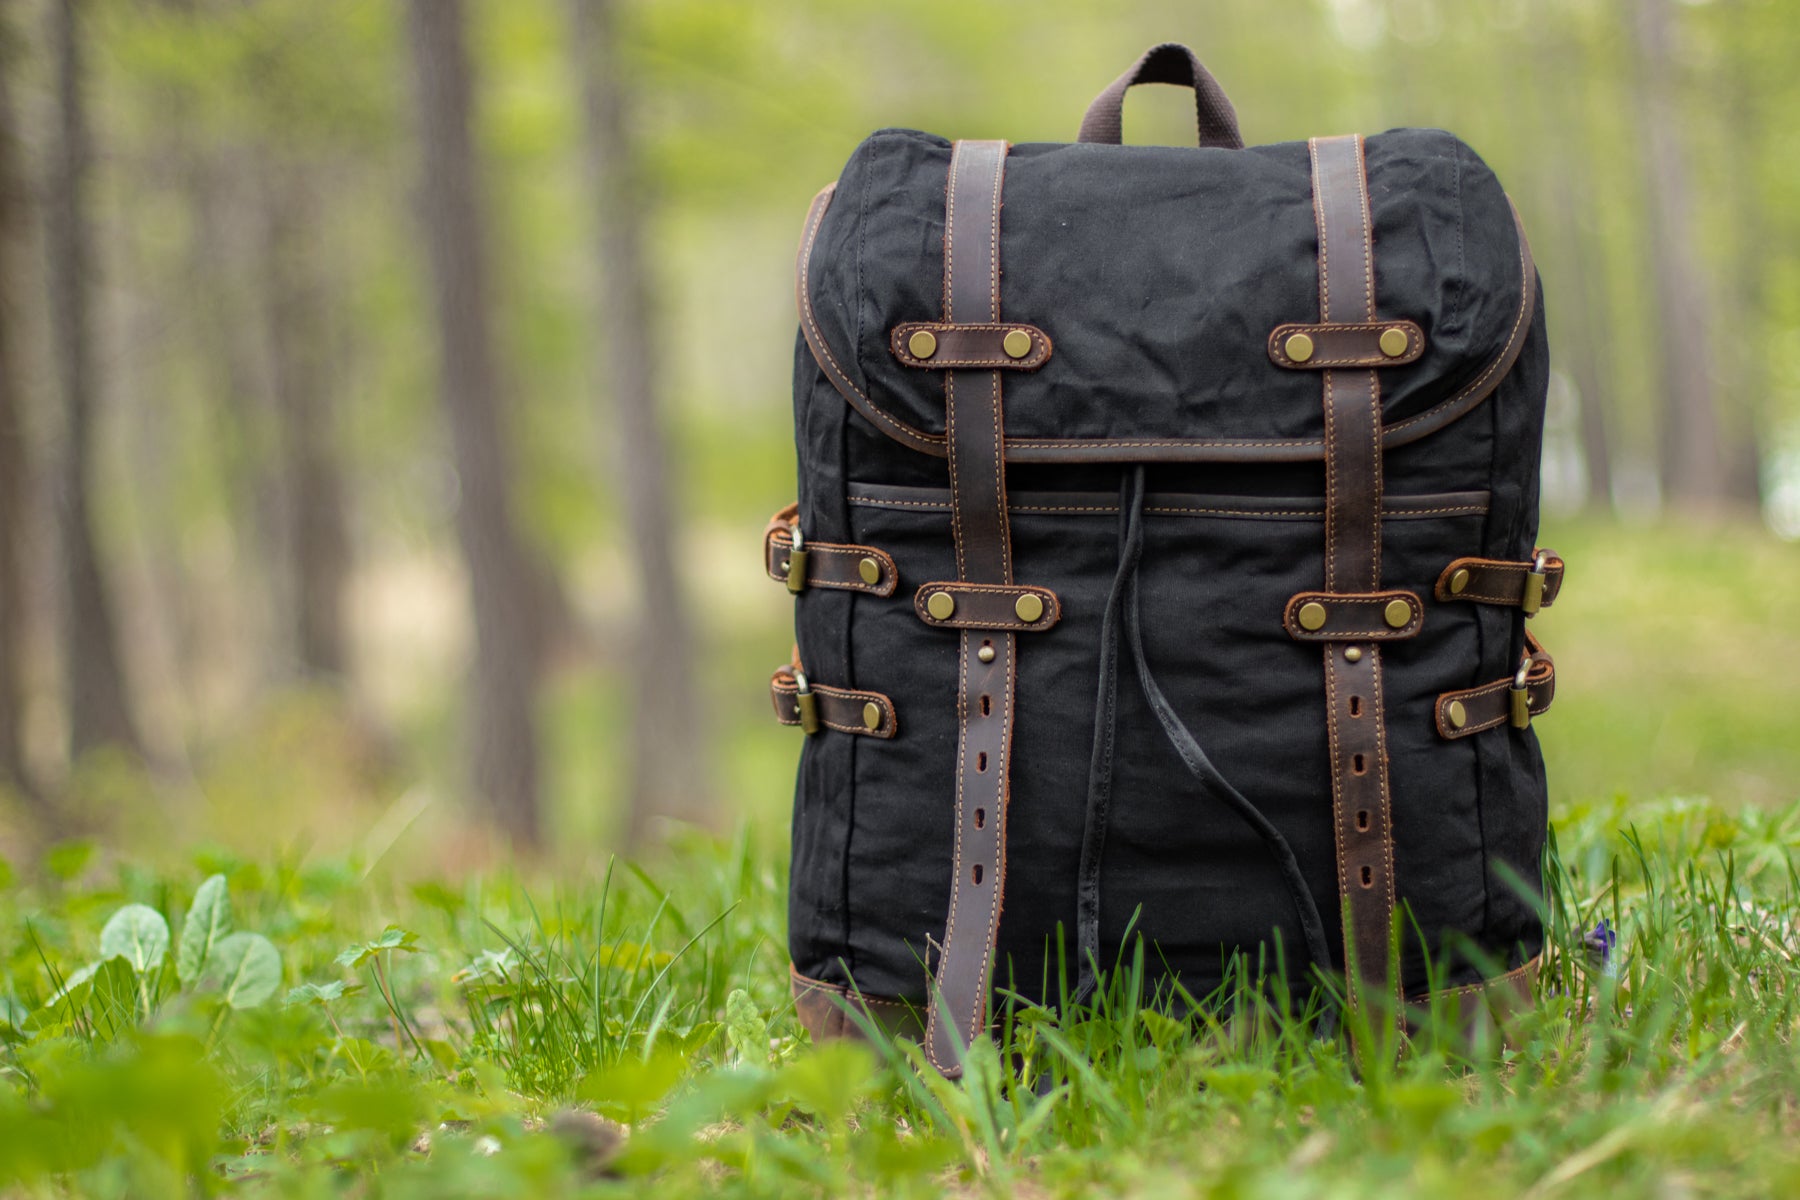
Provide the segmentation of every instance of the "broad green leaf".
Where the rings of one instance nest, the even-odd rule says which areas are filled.
[[[281,979],[281,958],[275,946],[260,934],[239,932],[231,934],[222,939],[213,950],[206,973],[206,978],[218,981],[224,1001],[234,1009],[252,1008],[268,1000],[279,987]]]
[[[333,981],[323,984],[303,983],[289,990],[284,999],[284,1005],[315,1003],[322,1004],[337,1000],[349,994],[353,994],[361,990],[361,985],[348,985],[342,981]]]
[[[177,975],[184,984],[192,985],[202,976],[208,959],[219,942],[233,931],[233,916],[225,877],[216,873],[204,881],[197,890],[183,926],[177,957]]]
[[[377,939],[348,947],[336,957],[337,964],[352,969],[358,969],[375,956],[389,951],[417,952],[416,942],[419,938],[416,933],[390,925]]]
[[[858,1099],[872,1089],[877,1065],[874,1056],[865,1046],[840,1040],[818,1045],[782,1069],[779,1078],[782,1091],[800,1107],[834,1128],[843,1123]]]
[[[106,924],[101,933],[100,950],[103,960],[122,956],[138,973],[145,973],[161,964],[169,945],[170,936],[167,922],[157,910],[141,904],[130,904],[118,910]]]
[[[686,1058],[662,1049],[646,1060],[632,1058],[589,1072],[578,1087],[578,1096],[594,1103],[596,1110],[602,1114],[627,1123],[637,1122],[654,1109],[671,1092],[686,1070]]]

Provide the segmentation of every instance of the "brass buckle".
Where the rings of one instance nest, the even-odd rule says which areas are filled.
[[[1521,606],[1524,615],[1531,616],[1540,610],[1547,580],[1545,569],[1550,552],[1540,548],[1536,553],[1532,568],[1525,578]]]
[[[797,669],[792,672],[796,685],[796,711],[803,733],[809,735],[816,734],[820,728],[817,698],[811,691],[809,682],[804,672]]]
[[[785,583],[788,591],[793,594],[800,594],[806,588],[806,570],[808,554],[797,518],[790,528],[791,548],[788,556]]]
[[[1529,706],[1530,698],[1527,686],[1527,680],[1532,663],[1532,659],[1528,655],[1522,662],[1513,679],[1510,690],[1510,722],[1514,728],[1525,729],[1529,727],[1531,715]]]

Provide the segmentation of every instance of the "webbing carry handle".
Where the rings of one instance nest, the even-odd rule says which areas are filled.
[[[1198,146],[1239,149],[1244,147],[1235,110],[1218,82],[1188,47],[1179,43],[1164,43],[1151,48],[1095,98],[1084,115],[1077,140],[1083,143],[1120,144],[1122,140],[1122,111],[1125,94],[1130,87],[1144,83],[1163,83],[1192,88],[1195,92]]]

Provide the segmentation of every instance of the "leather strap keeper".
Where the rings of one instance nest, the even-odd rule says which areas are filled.
[[[1525,671],[1522,687],[1516,687],[1518,675],[1478,687],[1444,693],[1439,696],[1435,708],[1435,721],[1438,733],[1446,739],[1461,738],[1509,723],[1521,728],[1550,708],[1555,693],[1555,668],[1553,659],[1531,634],[1526,632],[1528,654],[1522,665]]]
[[[806,698],[810,696],[812,710],[818,726],[846,733],[890,739],[898,732],[896,714],[890,698],[878,692],[838,688],[809,681],[803,692],[795,668],[784,665],[775,671],[770,684],[771,699],[777,719],[781,724],[806,727]]]
[[[1456,559],[1443,569],[1434,586],[1434,596],[1441,601],[1461,601],[1519,607],[1529,614],[1552,604],[1560,590],[1565,570],[1564,561],[1552,552],[1539,550],[1528,563],[1468,557]],[[1540,584],[1532,584],[1531,579],[1536,574],[1537,558],[1541,554],[1544,559]],[[1540,589],[1534,599],[1533,588]]]
[[[1360,594],[1302,592],[1291,598],[1284,609],[1283,623],[1290,636],[1296,640],[1308,642],[1350,641],[1355,642],[1404,640],[1416,636],[1422,627],[1423,605],[1419,597],[1408,591],[1397,590]],[[1399,615],[1399,605],[1406,610],[1403,622],[1397,627],[1390,618]]]
[[[944,628],[1029,632],[1047,630],[1060,620],[1060,603],[1055,593],[1046,588],[1021,585],[980,585],[958,582],[927,582],[918,589],[914,598],[915,613],[928,625]],[[935,615],[932,606],[943,604],[939,596],[947,596],[954,607],[944,616]],[[1031,600],[1037,603],[1036,615],[1029,621],[1024,617],[1032,612]]]
[[[774,515],[765,531],[765,567],[770,578],[787,584],[790,591],[798,593],[811,586],[863,592],[884,597],[891,595],[898,585],[898,568],[891,556],[876,548],[857,545],[824,543],[803,539],[797,578],[792,532],[798,505],[791,505]]]
[[[1374,322],[1339,322],[1285,323],[1272,330],[1267,344],[1269,357],[1277,366],[1293,370],[1318,370],[1342,367],[1380,368],[1405,365],[1417,360],[1425,349],[1423,330],[1409,320]],[[1383,336],[1395,330],[1405,337],[1404,347],[1397,354],[1389,354],[1382,344]],[[1289,353],[1296,334],[1305,337],[1306,356],[1298,359]]]
[[[1053,351],[1051,340],[1042,330],[1030,325],[1013,323],[906,322],[896,326],[890,333],[890,350],[898,361],[909,367],[938,370],[953,368],[1035,371],[1049,359]],[[1008,337],[1016,333],[1024,335],[1029,341],[1029,347],[1023,355],[1012,355],[1006,348]],[[928,355],[915,353],[915,334],[929,334],[931,351]]]

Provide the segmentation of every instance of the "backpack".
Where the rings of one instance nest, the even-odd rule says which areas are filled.
[[[798,255],[795,409],[799,499],[768,524],[765,570],[795,595],[797,649],[770,681],[776,718],[803,730],[792,830],[789,939],[796,1010],[816,1039],[877,1028],[921,1039],[930,1062],[950,1077],[989,1024],[996,990],[1029,1004],[1083,1001],[1136,946],[1161,993],[1196,1004],[1243,976],[1390,1027],[1427,1001],[1500,1017],[1530,996],[1543,939],[1539,894],[1547,818],[1545,773],[1532,722],[1552,701],[1555,667],[1525,621],[1556,598],[1564,563],[1535,544],[1548,360],[1538,280],[1518,217],[1492,171],[1451,133],[1419,128],[1244,148],[1232,105],[1189,49],[1155,46],[1092,103],[1073,145],[956,141],[902,128],[873,133],[810,206]],[[1199,148],[1120,145],[1125,90],[1149,81],[1194,89]]]

